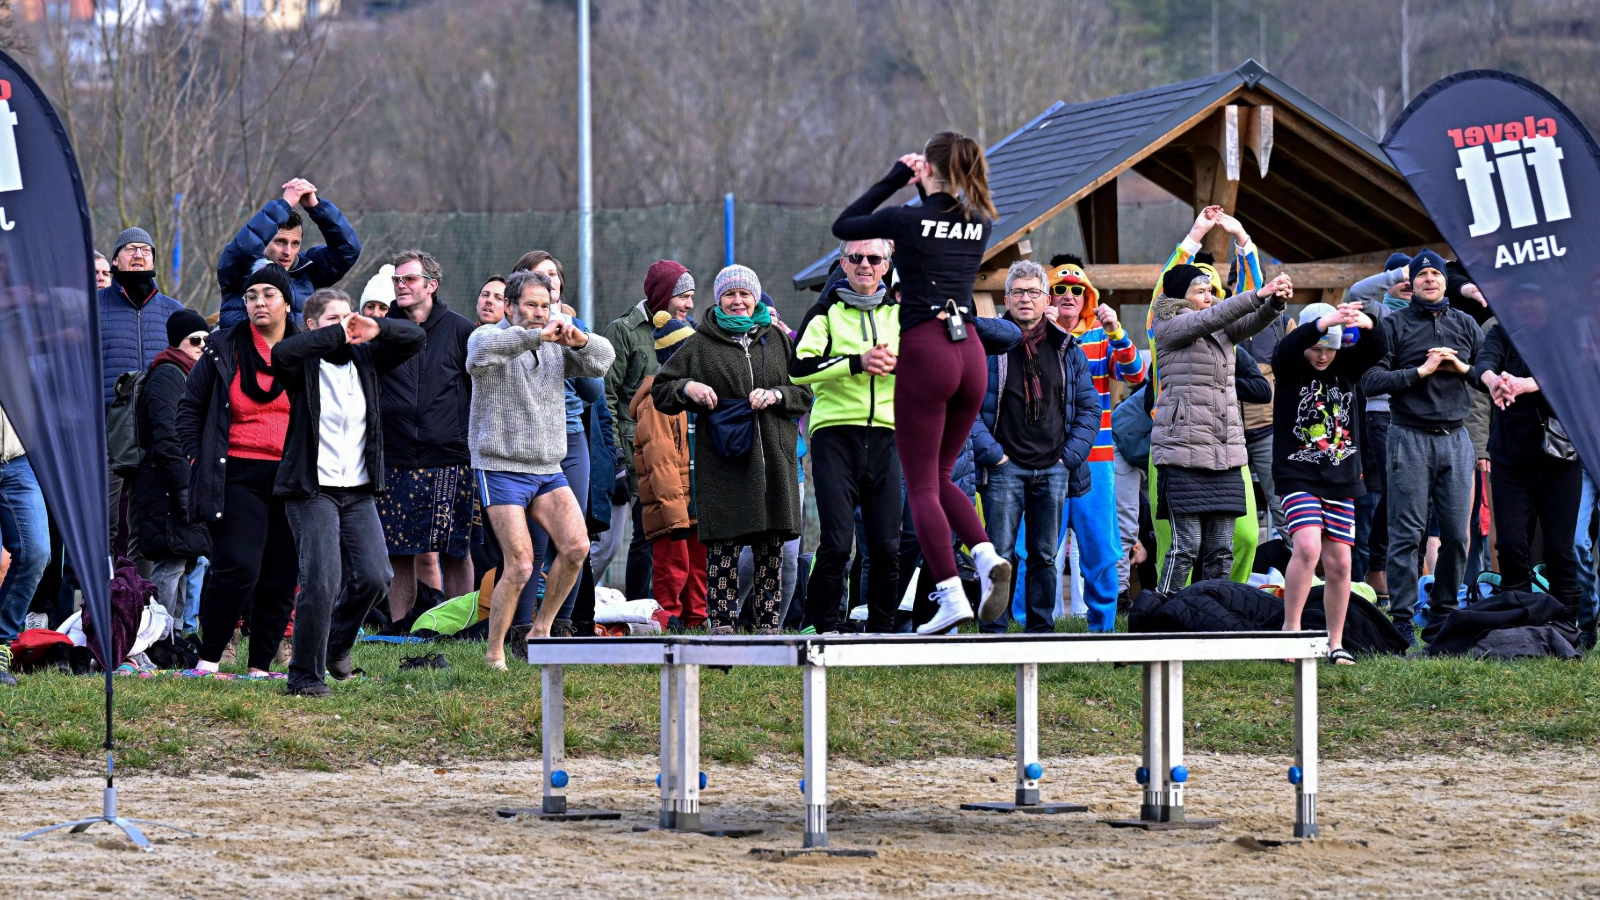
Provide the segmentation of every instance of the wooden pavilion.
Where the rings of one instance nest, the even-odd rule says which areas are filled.
[[[987,150],[991,188],[1000,219],[993,231],[974,293],[980,312],[992,309],[1011,261],[1032,255],[1029,235],[1059,214],[1075,210],[1082,232],[1088,275],[1111,303],[1146,303],[1159,275],[1159,266],[1119,264],[1117,178],[1131,170],[1198,209],[1218,204],[1241,220],[1262,252],[1267,277],[1283,269],[1295,280],[1298,302],[1333,299],[1355,281],[1375,272],[1390,252],[1427,246],[1451,254],[1421,203],[1375,141],[1249,59],[1236,68],[1209,77],[1074,105],[1058,103]],[[830,254],[793,276],[796,289],[819,289],[838,253]],[[1219,229],[1209,234],[1207,247],[1226,263],[1226,235]]]

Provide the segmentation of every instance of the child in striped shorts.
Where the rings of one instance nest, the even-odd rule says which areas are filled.
[[[1275,375],[1273,473],[1282,501],[1293,554],[1285,576],[1285,630],[1297,632],[1319,562],[1325,578],[1324,605],[1331,647],[1330,662],[1352,665],[1356,659],[1341,644],[1349,601],[1356,498],[1365,492],[1361,469],[1359,408],[1355,390],[1361,376],[1385,351],[1384,336],[1357,304],[1308,304],[1299,317],[1299,327],[1281,340],[1274,354],[1273,369]]]

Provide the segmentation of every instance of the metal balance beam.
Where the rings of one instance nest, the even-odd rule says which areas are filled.
[[[1037,665],[1076,663],[1137,663],[1143,665],[1143,762],[1135,776],[1144,791],[1139,818],[1112,822],[1157,830],[1212,825],[1216,823],[1186,817],[1182,795],[1190,774],[1183,762],[1183,664],[1188,661],[1295,659],[1295,763],[1288,776],[1296,791],[1295,837],[1316,837],[1317,747],[1316,662],[1330,652],[1326,632],[1250,632],[1222,634],[1106,634],[881,636],[535,638],[528,640],[528,661],[543,668],[546,807],[558,781],[567,784],[566,773],[550,768],[563,745],[562,699],[559,672],[565,665],[646,664],[662,666],[662,757],[660,827],[725,834],[723,829],[705,829],[699,819],[699,671],[700,667],[765,666],[803,669],[805,830],[803,848],[827,849],[827,668],[926,665],[1011,665],[1017,667],[1017,808],[1038,804]]]

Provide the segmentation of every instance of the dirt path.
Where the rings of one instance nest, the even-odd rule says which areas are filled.
[[[1318,895],[1600,897],[1600,753],[1546,753],[1517,757],[1494,755],[1326,765],[1320,802],[1324,840],[1269,849],[1250,846],[1250,838],[1288,838],[1294,796],[1284,777],[1289,759],[1191,756],[1190,814],[1226,817],[1219,830],[1152,834],[1110,829],[1097,819],[1137,812],[1132,757],[1046,761],[1045,799],[1087,801],[1093,813],[1061,816],[1005,816],[955,811],[962,799],[1010,799],[1008,761],[950,759],[878,768],[836,762],[830,772],[836,807],[830,818],[834,846],[878,848],[878,858],[763,861],[747,855],[750,846],[799,846],[799,760],[765,759],[741,768],[711,767],[702,805],[708,822],[768,826],[767,835],[739,841],[629,830],[654,820],[657,798],[652,759],[571,760],[575,805],[603,805],[624,812],[621,823],[555,824],[497,819],[495,806],[537,801],[537,764],[470,764],[443,772],[415,766],[334,773],[233,773],[189,778],[133,777],[121,782],[123,812],[193,828],[203,837],[168,841],[144,855],[100,825],[87,834],[0,843],[0,882],[8,896],[212,898],[573,897],[907,897],[1223,896],[1290,897]],[[0,786],[0,833],[10,836],[63,815],[84,814],[98,796],[91,778]]]

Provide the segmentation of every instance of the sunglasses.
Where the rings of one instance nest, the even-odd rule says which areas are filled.
[[[185,339],[184,343],[189,346],[199,348],[204,346],[207,338],[203,335],[191,335]]]
[[[882,264],[887,261],[887,257],[879,255],[851,254],[845,257],[847,261],[854,265],[858,266],[864,264],[875,267]]]
[[[1065,296],[1069,294],[1075,297],[1081,297],[1085,295],[1086,289],[1084,285],[1080,284],[1076,284],[1058,283],[1052,287],[1052,293],[1056,296]]]
[[[420,284],[426,280],[432,280],[432,276],[420,274],[409,274],[402,276],[391,276],[392,283],[396,286],[404,284],[414,287]]]

